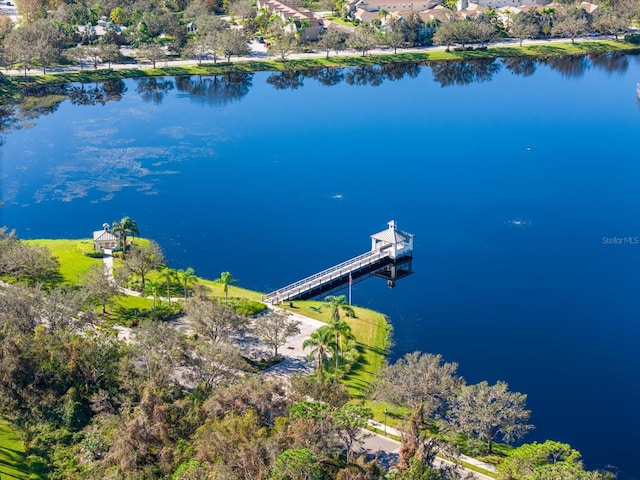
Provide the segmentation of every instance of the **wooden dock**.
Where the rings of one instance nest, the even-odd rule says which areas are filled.
[[[371,236],[372,242],[371,250],[322,271],[314,274],[262,296],[263,301],[272,304],[295,300],[313,298],[337,286],[352,282],[361,277],[376,271],[390,264],[412,256],[413,250],[413,239],[414,235],[397,230],[395,222],[391,221],[388,229]]]

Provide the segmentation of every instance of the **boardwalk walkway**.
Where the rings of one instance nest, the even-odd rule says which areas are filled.
[[[328,284],[338,284],[347,282],[350,276],[353,278],[358,276],[362,273],[369,270],[373,267],[380,267],[390,259],[391,249],[386,248],[380,250],[370,251],[360,255],[334,266],[286,286],[278,290],[269,293],[263,297],[263,301],[270,303],[277,303],[295,299],[299,299],[310,292],[320,290]]]

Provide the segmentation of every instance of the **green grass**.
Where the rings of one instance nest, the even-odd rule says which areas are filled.
[[[228,288],[228,297],[235,297],[244,298],[256,301],[261,301],[262,293],[249,290],[236,286],[230,285]],[[218,297],[224,297],[224,288],[222,284],[214,280],[210,280],[198,278],[199,283],[206,286],[210,289],[212,295]]]
[[[26,458],[26,452],[24,444],[19,438],[14,429],[4,420],[0,420],[0,479],[25,480],[36,480],[41,477],[30,476],[29,469]]]
[[[146,298],[129,295],[119,295],[116,299],[113,309],[120,307],[128,309],[132,309],[147,310],[153,308],[153,300]],[[159,305],[161,303],[158,299],[155,304]],[[168,302],[161,302],[166,304]]]
[[[344,380],[351,396],[356,399],[365,399],[368,388],[376,372],[383,366],[386,356],[386,349],[389,337],[389,325],[384,315],[374,311],[359,307],[353,307],[357,318],[342,317],[350,326],[359,348],[361,356]],[[288,307],[288,303],[283,304],[284,308],[327,323],[331,321],[330,310],[325,302],[319,301],[294,301],[294,308]]]
[[[60,263],[60,272],[65,283],[73,285],[77,285],[82,274],[93,266],[102,264],[102,259],[97,259],[86,256],[82,253],[82,249],[86,247],[86,242],[92,242],[88,239],[77,240],[68,239],[50,240],[39,239],[37,240],[25,240],[25,243],[32,245],[40,245],[49,249],[53,256],[57,257]]]

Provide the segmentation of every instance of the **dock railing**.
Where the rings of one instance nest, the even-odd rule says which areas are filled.
[[[383,249],[366,252],[334,266],[307,277],[263,296],[262,300],[266,302],[278,302],[287,300],[293,295],[298,295],[312,289],[349,274],[389,256],[391,249]]]

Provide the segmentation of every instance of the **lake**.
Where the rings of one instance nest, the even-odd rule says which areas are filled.
[[[636,95],[640,64],[637,57],[557,58],[542,62],[512,60],[438,64],[430,68],[414,65],[288,73],[128,80],[99,85],[52,87],[28,110],[22,111],[20,125],[5,132],[1,161],[1,223],[17,230],[20,238],[83,237],[126,214],[137,220],[142,235],[158,240],[174,268],[194,267],[199,275],[214,278],[227,269],[245,287],[268,292],[370,249],[369,236],[396,219],[400,228],[415,234],[414,273],[392,289],[375,277],[353,286],[353,303],[386,312],[394,328],[393,359],[416,350],[443,354],[446,361],[455,362],[468,383],[503,380],[514,390],[526,393],[536,429],[525,440],[563,440],[581,451],[589,468],[608,468],[627,480],[640,478],[635,442],[640,426],[640,267],[640,154],[640,109]]]

